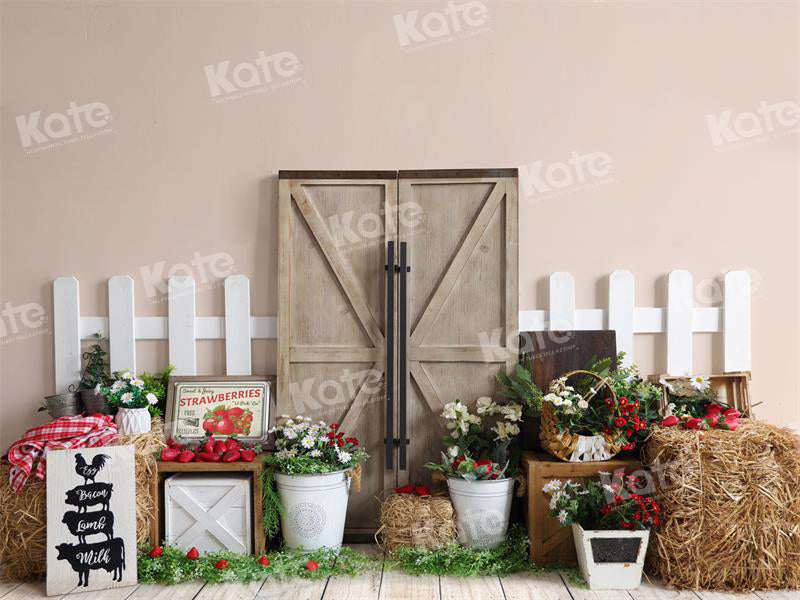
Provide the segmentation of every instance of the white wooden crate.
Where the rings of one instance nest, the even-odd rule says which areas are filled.
[[[224,550],[248,554],[252,553],[252,509],[249,476],[236,474],[210,474],[176,474],[166,479],[164,484],[165,536],[167,541],[181,548],[189,549],[194,546],[201,552]]]

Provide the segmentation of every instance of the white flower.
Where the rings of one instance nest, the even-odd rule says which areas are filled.
[[[125,388],[127,384],[124,381],[118,380],[112,384],[111,389],[112,392],[116,392],[121,390]]]
[[[549,505],[550,510],[555,510],[561,497],[566,496],[563,491],[557,491],[551,497]]]
[[[693,388],[698,391],[702,392],[707,390],[710,385],[710,381],[708,378],[701,375],[695,375],[690,378],[690,382]]]
[[[612,494],[614,494],[616,493],[614,489],[608,484],[603,484],[603,488],[608,492]]]
[[[454,420],[456,417],[455,407],[455,403],[446,403],[442,412],[442,417],[448,420]]]
[[[147,393],[146,398],[149,403],[149,404],[154,405],[158,403],[158,397],[153,393]]]
[[[522,420],[522,408],[520,404],[514,403],[508,403],[507,405],[501,406],[499,410],[503,414],[505,419],[509,421],[516,422]]]
[[[663,378],[659,379],[659,383],[667,389],[669,393],[674,393],[674,389],[671,383],[670,383]]]
[[[122,379],[126,380],[130,380],[134,377],[133,376],[128,370],[121,375]]]
[[[558,515],[558,519],[561,524],[564,524],[568,518],[568,514],[565,510],[561,510]]]
[[[340,451],[338,454],[338,458],[341,463],[345,464],[349,462],[352,458],[351,454],[345,451]]]
[[[313,448],[315,444],[315,440],[312,436],[308,435],[304,436],[300,442],[300,443],[304,448],[309,449]]]
[[[120,399],[123,404],[130,404],[133,400],[133,394],[130,392],[126,392],[126,393],[122,395]]]
[[[466,421],[462,421],[459,427],[461,431],[463,434],[467,434],[469,430],[469,423]]]
[[[549,402],[554,403],[557,399],[560,400],[560,399],[557,394],[555,394],[551,392],[552,393],[549,393],[543,397],[543,400]]]
[[[487,414],[491,415],[496,413],[498,407],[490,397],[484,396],[477,399],[477,407],[476,409],[478,414]]]
[[[491,430],[496,433],[495,440],[502,441],[506,441],[512,436],[519,434],[519,427],[512,423],[505,423],[501,421],[496,423],[494,427]]]
[[[318,449],[314,449],[308,454],[312,457],[316,458],[322,456],[322,452]]]
[[[451,446],[448,448],[448,452],[449,456],[454,457],[458,456],[459,451],[459,447],[457,446]]]
[[[99,383],[95,386],[94,391],[94,392],[99,394],[102,386]]]
[[[577,405],[580,409],[584,410],[588,409],[589,405],[588,401],[582,399],[578,401]]]
[[[557,479],[553,479],[544,485],[542,489],[546,494],[552,494],[560,490],[562,486],[562,482]]]
[[[137,379],[132,379],[130,383],[140,388],[144,387],[144,381],[140,379],[136,378]]]
[[[294,425],[295,423],[293,419],[289,418],[286,422],[285,425],[290,426]]]
[[[571,407],[573,404],[572,400],[568,398],[567,398],[563,400],[563,405],[566,407]]]
[[[296,439],[297,435],[296,430],[295,432],[294,428],[288,427],[289,428],[285,428],[283,433],[284,437],[291,440]]]

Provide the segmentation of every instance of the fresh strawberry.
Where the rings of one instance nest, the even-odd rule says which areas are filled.
[[[186,558],[190,560],[195,560],[199,558],[200,554],[196,547],[192,547],[186,554]]]
[[[741,416],[741,415],[738,410],[734,408],[731,408],[724,411],[723,414],[726,417],[732,417],[737,418]]]
[[[255,458],[256,454],[253,450],[247,449],[241,451],[241,460],[245,462],[252,462]]]
[[[706,408],[706,414],[708,415],[717,413],[721,413],[723,409],[724,408],[719,405],[715,404],[709,404]]]
[[[225,570],[228,566],[228,561],[224,559],[220,559],[215,565],[216,569],[221,570]]]
[[[205,452],[200,452],[199,455],[201,459],[205,462],[219,462],[222,460],[218,454]]]
[[[258,560],[257,562],[263,566],[266,567],[270,565],[269,560],[266,555],[262,555]]]
[[[424,486],[416,486],[414,489],[415,494],[418,496],[422,497],[426,496],[430,496],[430,493],[428,487]]]
[[[170,438],[167,442],[167,446],[170,448],[180,448],[180,444],[174,438]]]
[[[662,420],[660,424],[663,427],[669,427],[677,425],[679,423],[679,419],[675,416],[674,415],[670,415]]]
[[[312,572],[316,571],[318,568],[318,563],[313,560],[309,560],[306,565],[306,570]]]
[[[225,453],[227,449],[226,442],[222,440],[218,440],[214,443],[212,452],[216,454],[220,454]]]
[[[408,493],[413,493],[414,491],[414,486],[410,484],[407,485],[403,486],[402,486],[395,489],[395,493],[401,494]]]
[[[685,427],[689,429],[697,430],[701,429],[701,419],[694,417],[689,419],[685,423]]]
[[[157,558],[162,556],[163,554],[163,549],[159,546],[154,546],[149,553],[150,558]]]
[[[168,462],[172,462],[177,458],[180,453],[179,449],[170,447],[162,449],[160,457],[161,461]]]
[[[241,448],[240,443],[234,438],[230,438],[226,440],[225,444],[228,451],[235,450],[240,450]]]
[[[209,437],[206,442],[202,445],[202,451],[204,452],[213,453],[214,451],[215,441],[213,437]]]
[[[189,450],[185,450],[180,453],[177,457],[178,462],[185,463],[191,462],[195,457],[195,452]]]
[[[227,463],[230,462],[236,462],[240,460],[241,456],[241,452],[238,450],[230,450],[225,452],[222,458],[222,461]]]
[[[719,422],[720,418],[718,413],[709,413],[704,417],[704,421],[708,424],[709,428],[715,428]]]

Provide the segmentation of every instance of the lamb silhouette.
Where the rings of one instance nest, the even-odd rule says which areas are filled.
[[[91,465],[87,463],[82,454],[78,453],[75,456],[75,461],[76,463],[75,470],[78,475],[84,478],[84,484],[88,484],[90,480],[93,484],[95,479],[95,478],[101,469],[105,466],[106,462],[110,457],[104,454],[99,454],[93,457]]]

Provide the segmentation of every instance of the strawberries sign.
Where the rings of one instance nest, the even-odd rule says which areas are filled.
[[[185,443],[202,443],[208,435],[217,439],[233,437],[245,442],[256,444],[265,442],[268,436],[269,407],[272,381],[264,377],[233,376],[225,377],[210,377],[183,376],[171,378],[167,398],[167,424],[170,428],[167,434]]]

